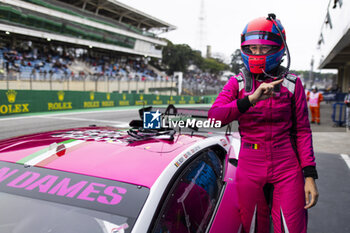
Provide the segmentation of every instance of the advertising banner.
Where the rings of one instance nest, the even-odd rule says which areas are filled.
[[[69,110],[80,109],[101,108],[122,106],[165,105],[171,104],[175,105],[203,103],[212,103],[215,99],[216,96],[201,97],[197,96],[172,96],[164,95],[125,93],[114,93],[72,91],[51,91],[29,90],[0,90],[0,116],[25,113]]]

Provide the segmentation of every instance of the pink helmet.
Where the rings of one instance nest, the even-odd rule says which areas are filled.
[[[244,65],[245,65],[246,69],[252,73],[259,74],[264,72],[268,72],[278,67],[282,61],[281,60],[284,55],[286,47],[285,44],[285,31],[282,25],[279,20],[274,19],[275,16],[271,17],[270,14],[268,18],[261,17],[253,20],[247,24],[242,33],[241,38],[241,53]],[[272,47],[270,51],[265,54],[253,54],[248,45],[258,45],[268,45]]]

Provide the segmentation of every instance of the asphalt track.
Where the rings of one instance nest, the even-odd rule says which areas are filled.
[[[349,151],[342,150],[343,156],[337,153],[330,153],[325,148],[324,151],[316,150],[317,166],[319,174],[319,179],[317,183],[320,195],[317,206],[309,210],[309,220],[308,233],[341,233],[350,232],[350,162]],[[102,110],[93,110],[58,112],[54,113],[32,114],[17,116],[4,117],[0,118],[0,139],[23,135],[31,133],[42,132],[50,130],[70,128],[93,125],[98,125],[102,126],[107,125],[112,126],[127,127],[129,121],[133,119],[138,119],[138,110],[134,107],[126,107],[124,108],[114,108]],[[328,132],[326,137],[332,138],[332,134],[337,134],[337,132]],[[233,130],[237,130],[237,125],[233,124]],[[348,150],[349,141],[346,147]],[[328,143],[332,144],[331,139]]]

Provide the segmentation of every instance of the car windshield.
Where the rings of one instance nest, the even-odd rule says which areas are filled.
[[[87,209],[40,200],[4,193],[0,193],[0,232],[27,233],[82,233],[108,233],[117,232],[119,233],[130,232],[134,219],[129,217],[120,216]]]
[[[126,233],[131,231],[149,193],[148,188],[120,182],[65,172],[34,167],[25,167],[22,165],[3,162],[0,162],[0,232],[25,233]]]

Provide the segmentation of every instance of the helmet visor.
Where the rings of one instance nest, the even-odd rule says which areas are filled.
[[[250,55],[267,55],[277,53],[280,47],[280,46],[271,45],[261,44],[252,44],[248,45],[242,46],[242,50],[245,54]]]
[[[279,35],[273,33],[262,31],[252,31],[254,32],[249,32],[241,36],[241,46],[253,44],[262,44],[271,45],[280,46],[283,44],[282,39]]]

